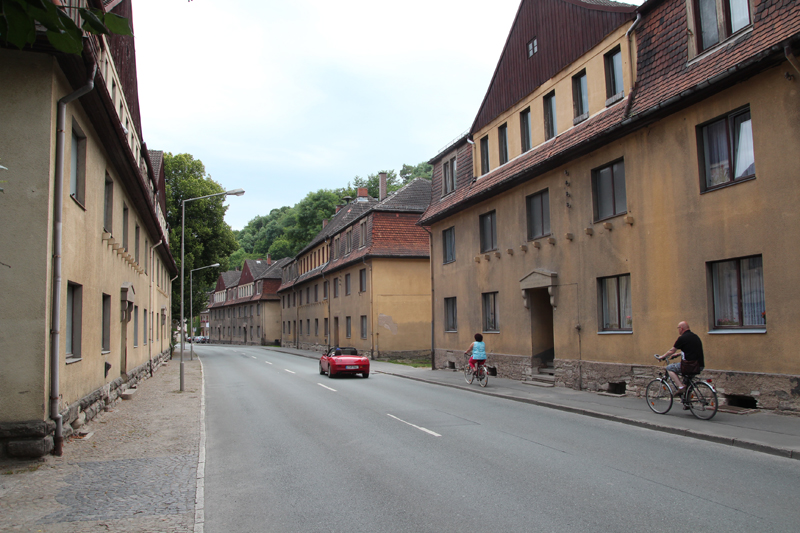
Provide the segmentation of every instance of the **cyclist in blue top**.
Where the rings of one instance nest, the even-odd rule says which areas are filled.
[[[473,342],[465,353],[465,354],[470,355],[469,366],[474,370],[476,369],[475,362],[482,366],[486,360],[486,352],[482,334],[476,333],[474,337],[476,342]]]

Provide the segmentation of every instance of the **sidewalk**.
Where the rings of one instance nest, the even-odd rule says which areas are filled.
[[[184,393],[179,392],[179,353],[169,363],[158,368],[154,376],[141,382],[130,400],[122,400],[78,430],[83,438],[72,437],[66,440],[62,457],[48,456],[40,460],[25,462],[5,460],[0,464],[0,531],[23,531],[53,533],[74,533],[91,531],[188,533],[195,531],[195,499],[202,496],[202,485],[197,478],[200,444],[202,374],[200,360],[189,361],[187,352],[184,368]]]
[[[796,459],[800,459],[800,416],[775,414],[767,411],[758,411],[747,414],[737,414],[719,411],[711,421],[698,420],[688,411],[683,411],[680,402],[675,402],[671,410],[665,415],[658,415],[650,410],[644,398],[619,396],[574,390],[562,387],[540,387],[524,382],[490,376],[487,388],[480,388],[477,384],[467,385],[462,371],[424,369],[378,361],[371,361],[371,371],[467,391],[618,422],[645,428]],[[316,359],[321,355],[317,352],[284,348],[268,348],[273,350]]]

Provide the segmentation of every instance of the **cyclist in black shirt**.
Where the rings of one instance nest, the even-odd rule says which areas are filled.
[[[683,321],[678,324],[679,336],[673,347],[664,354],[658,357],[661,360],[677,357],[682,351],[682,359],[680,363],[674,363],[667,365],[667,370],[671,378],[679,387],[678,392],[681,393],[686,389],[678,374],[685,373],[697,374],[704,368],[704,356],[702,342],[698,336],[691,331],[687,322]]]

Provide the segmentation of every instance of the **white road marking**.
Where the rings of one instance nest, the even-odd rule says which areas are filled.
[[[271,365],[274,364],[268,361],[263,361],[267,364]]]
[[[295,372],[288,369],[284,369],[285,371],[290,373],[295,374]]]
[[[336,389],[331,388],[321,383],[318,383],[320,386],[334,392],[337,392]]]
[[[256,357],[254,356],[250,356],[254,359],[256,359]]]
[[[388,416],[415,428],[422,431],[427,433],[436,437],[441,437],[442,435],[422,427],[413,424],[409,422],[403,420],[393,415],[389,414],[387,414]]]

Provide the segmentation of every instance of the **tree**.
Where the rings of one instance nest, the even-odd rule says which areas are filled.
[[[185,203],[185,227],[184,242],[185,306],[190,302],[189,280],[190,270],[220,262],[220,267],[201,270],[192,275],[193,303],[193,313],[198,314],[207,304],[206,292],[214,286],[220,272],[228,270],[230,256],[238,247],[233,231],[223,218],[227,209],[223,204],[225,196],[218,196]],[[181,268],[181,205],[183,200],[224,192],[223,188],[206,174],[204,164],[189,154],[173,154],[166,152],[164,156],[164,167],[166,183],[167,217],[170,228],[170,247],[179,269]],[[176,317],[180,315],[180,282],[173,283],[172,314]],[[187,307],[184,314],[190,314]]]
[[[403,165],[400,172],[400,177],[403,181],[403,184],[407,184],[414,179],[421,178],[431,180],[432,174],[433,166],[427,162],[422,162],[415,166],[404,164]]]
[[[78,13],[82,21],[80,29],[63,7],[57,7],[51,0],[0,0],[0,39],[6,45],[11,44],[19,49],[35,43],[37,35],[35,24],[39,23],[46,28],[46,36],[51,45],[58,51],[80,55],[83,49],[83,31],[96,35],[103,34],[132,35],[128,20],[113,13],[105,13],[102,9],[90,8],[78,8]]]

